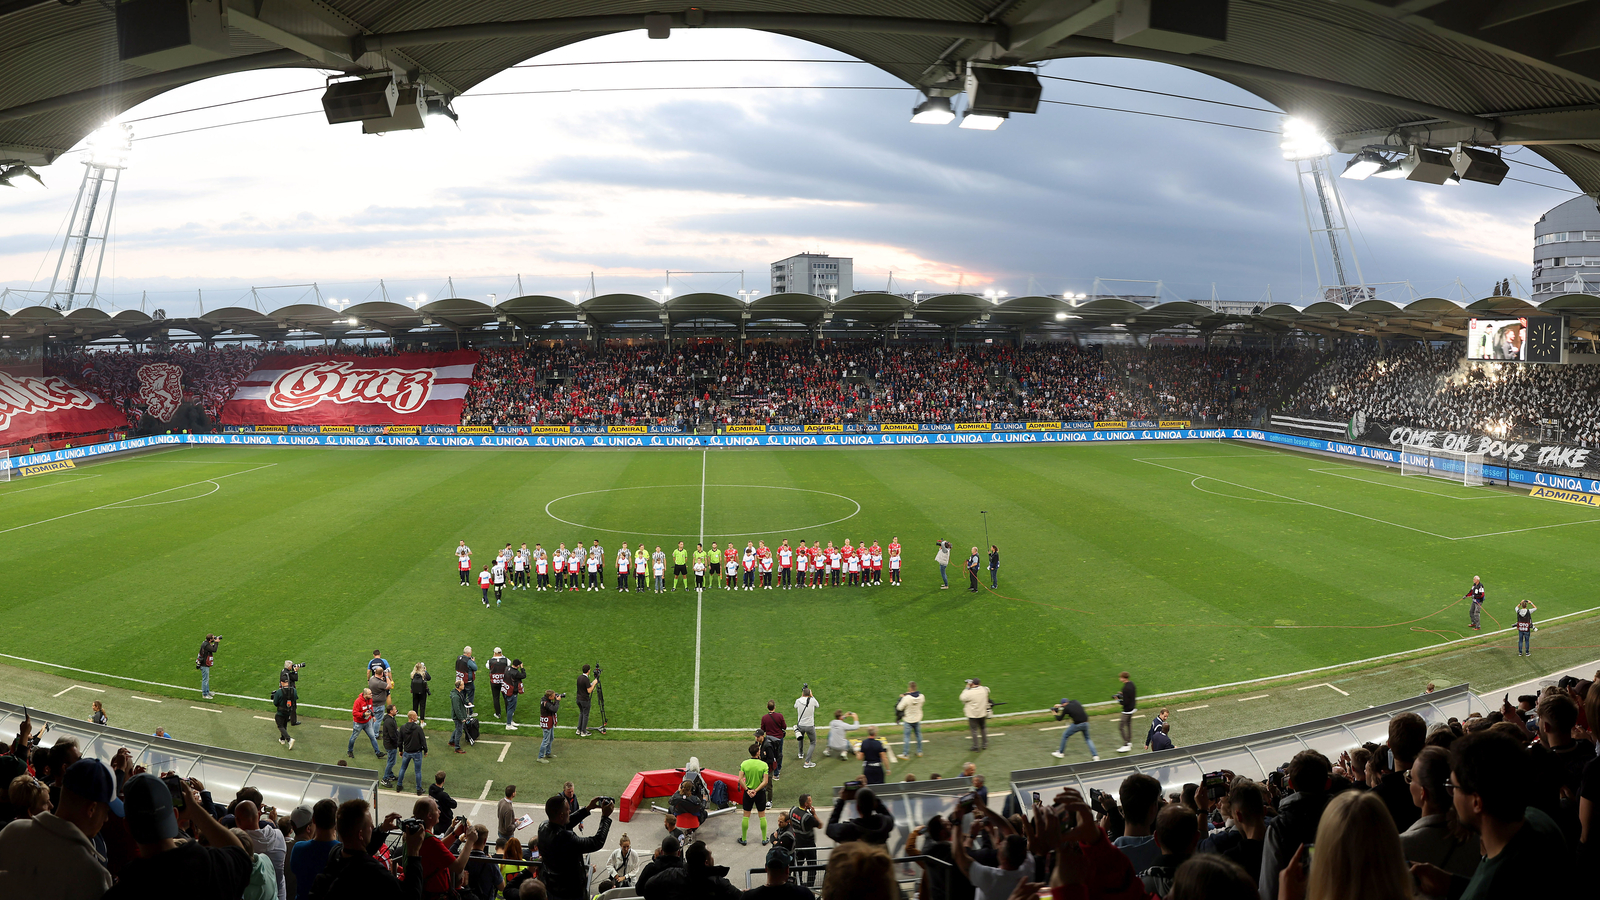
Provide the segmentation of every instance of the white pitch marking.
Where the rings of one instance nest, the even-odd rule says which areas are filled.
[[[1472,496],[1462,496],[1414,487],[1355,477],[1338,471],[1338,467],[1314,467],[1306,470],[1319,473],[1384,487],[1426,494],[1448,499],[1471,500],[1499,499],[1517,495],[1492,492],[1479,492]],[[1351,471],[1367,472],[1365,469],[1350,468]]]
[[[490,789],[493,783],[493,779],[485,781],[486,782],[478,800],[481,801],[486,800]]]
[[[511,745],[510,741],[497,741],[480,739],[474,743],[497,744],[502,745],[502,749],[496,762],[504,762],[506,756]]]
[[[213,708],[194,706],[189,707],[193,709],[207,712],[220,714],[222,710]]]
[[[692,729],[698,730],[700,723],[699,707],[701,671],[703,601],[703,590],[696,590],[696,601],[695,664],[694,668]],[[707,450],[702,450],[702,468],[699,533],[698,545],[703,545],[704,539],[705,498],[707,459]]]
[[[53,481],[45,484],[27,488],[22,488],[0,492],[0,496],[7,496],[11,494],[31,491],[45,488],[74,483],[96,477],[102,477],[98,474],[95,474],[63,481]]]
[[[1600,522],[1600,518],[1570,522],[1546,525],[1488,533],[1472,535],[1450,539],[1453,540],[1467,540],[1485,537],[1505,535],[1552,528]]]
[[[701,487],[703,500],[705,487],[770,489],[818,494],[834,497],[851,503],[856,507],[852,513],[839,519],[817,524],[766,532],[745,532],[709,535],[716,537],[736,537],[774,535],[823,528],[849,520],[859,514],[862,509],[860,502],[850,497],[832,492],[815,489],[773,485],[727,484],[708,485],[704,481],[705,475],[703,470]],[[639,534],[672,537],[687,537],[679,533],[649,532],[603,528],[560,518],[549,511],[556,502],[576,497],[624,491],[669,489],[691,487],[695,485],[642,485],[578,492],[553,499],[545,505],[545,514],[556,521],[578,528],[624,535],[635,535]],[[700,539],[702,543],[705,535],[702,521]]]
[[[1177,709],[1176,712],[1186,712],[1209,708],[1209,704],[1202,704],[1200,705]]]
[[[72,685],[51,696],[58,698],[70,691],[74,689],[79,689],[101,693],[105,693],[104,689],[93,688],[80,685]]]
[[[320,725],[321,728],[339,731],[344,731],[343,726],[338,726]]]
[[[252,718],[265,721],[275,721],[274,717],[269,717],[256,715]]]
[[[1365,515],[1245,485],[1185,470],[1179,468],[1146,461],[1147,464],[1196,477],[1205,477],[1217,482],[1265,494],[1287,500],[1358,518],[1407,530],[1445,540],[1460,540],[1448,536],[1370,516]]]
[[[1263,694],[1249,697],[1239,698],[1238,697],[1236,702],[1244,702],[1266,698],[1270,696],[1269,694]]]
[[[1344,696],[1349,696],[1349,693],[1340,689],[1329,683],[1322,683],[1318,684],[1308,685],[1297,688],[1298,692],[1309,689],[1324,687],[1335,691]]]
[[[91,512],[103,510],[177,490],[202,484],[213,483],[213,480],[207,479],[154,492],[105,504],[101,506],[85,509],[30,523],[0,530],[2,534]],[[275,467],[277,463],[273,463],[217,477],[219,479],[226,478],[261,470],[270,467]]]
[[[147,698],[135,695],[130,695],[131,699],[147,702],[158,703],[164,702],[158,699]]]

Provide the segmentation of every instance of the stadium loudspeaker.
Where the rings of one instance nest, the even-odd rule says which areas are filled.
[[[968,72],[965,86],[970,110],[981,113],[1011,112],[1035,114],[1042,94],[1042,86],[1036,74],[1026,70],[971,67]]]
[[[1500,184],[1508,175],[1509,165],[1497,154],[1477,148],[1464,147],[1458,144],[1451,152],[1451,159],[1455,173],[1463,180],[1494,185]]]
[[[1113,40],[1118,43],[1180,53],[1193,53],[1227,40],[1228,0],[1121,0],[1114,17]]]
[[[420,85],[408,85],[398,89],[398,99],[392,116],[381,118],[363,120],[363,134],[385,133],[391,131],[420,129],[425,127],[425,118],[427,114],[427,104]]]
[[[372,119],[390,118],[395,114],[399,93],[393,74],[380,77],[337,82],[329,85],[322,100],[329,125]]]
[[[1407,180],[1442,185],[1454,174],[1454,167],[1449,154],[1443,151],[1413,146],[1410,153],[1400,164]]]
[[[224,0],[119,0],[114,6],[119,61],[161,72],[229,57],[230,45],[226,30]]]

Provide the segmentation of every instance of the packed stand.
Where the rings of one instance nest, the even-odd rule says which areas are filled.
[[[1393,345],[1381,351],[1371,343],[1344,342],[1334,357],[1312,375],[1284,406],[1287,413],[1332,420],[1346,420],[1359,411],[1371,420],[1437,430],[1537,440],[1541,418],[1556,419],[1564,426],[1564,442],[1589,447],[1600,446],[1600,366],[1511,363],[1466,360],[1459,344],[1436,346],[1425,344]]]
[[[663,342],[617,342],[599,353],[582,344],[551,343],[525,347],[484,349],[467,401],[463,424],[646,425],[852,423],[931,423],[1183,418],[1201,422],[1243,417],[1302,378],[1312,356],[1296,351],[1201,350],[1188,348],[1102,349],[1062,343],[952,348],[940,343],[884,345],[865,341],[828,341],[816,347],[797,341],[750,342],[742,353],[729,341],[702,340],[671,346]]]
[[[232,345],[212,348],[180,347],[167,352],[83,351],[66,356],[51,356],[45,361],[45,374],[65,377],[90,390],[128,413],[130,425],[138,422],[141,388],[137,370],[150,363],[169,363],[178,365],[183,371],[182,390],[194,398],[208,417],[215,420],[239,383],[251,372],[262,357],[273,351],[257,346]]]

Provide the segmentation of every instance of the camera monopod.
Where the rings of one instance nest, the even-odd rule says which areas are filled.
[[[595,695],[600,707],[601,722],[599,728],[599,733],[603,735],[607,734],[607,727],[608,721],[605,709],[604,690],[602,684],[596,683],[595,688]],[[597,683],[602,669],[598,663],[594,667]]]

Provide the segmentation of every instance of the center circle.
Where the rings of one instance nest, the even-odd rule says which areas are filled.
[[[696,539],[703,527],[705,540],[808,532],[840,524],[858,515],[862,506],[850,497],[822,490],[768,485],[693,484],[661,486],[631,486],[573,493],[548,501],[544,513],[558,522],[582,529],[614,534]],[[799,535],[797,539],[814,539],[808,535]],[[682,523],[676,531],[670,523]],[[840,538],[823,535],[824,540]]]

